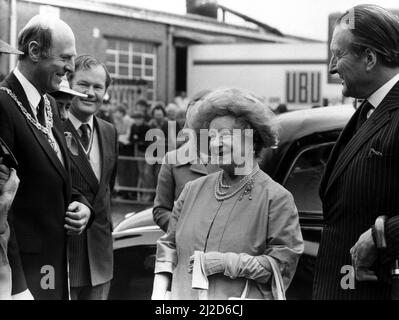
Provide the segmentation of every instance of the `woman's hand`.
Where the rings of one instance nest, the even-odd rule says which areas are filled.
[[[204,272],[206,276],[209,276],[218,273],[224,273],[225,269],[226,261],[226,255],[225,253],[217,252],[205,252],[207,253],[203,253],[204,265]],[[195,255],[192,255],[189,260],[188,268],[188,272],[191,273],[193,272],[193,268],[195,257]]]

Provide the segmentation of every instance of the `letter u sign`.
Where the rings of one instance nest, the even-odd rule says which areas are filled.
[[[286,99],[287,103],[304,104],[319,104],[321,99],[321,72],[316,71],[314,72],[293,72],[286,72]]]

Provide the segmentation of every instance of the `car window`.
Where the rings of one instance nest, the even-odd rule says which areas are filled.
[[[328,157],[332,149],[333,143],[312,146],[301,151],[295,160],[285,180],[284,186],[291,192],[295,200],[296,205],[299,211],[322,212],[322,205],[319,196],[319,187],[321,178],[323,174]]]

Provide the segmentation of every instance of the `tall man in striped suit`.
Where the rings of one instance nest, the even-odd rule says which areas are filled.
[[[330,156],[320,187],[325,222],[316,265],[313,299],[387,299],[391,297],[390,269],[399,252],[399,18],[381,7],[373,5],[360,5],[354,7],[337,20],[331,44],[332,58],[330,62],[330,73],[339,75],[342,80],[342,95],[365,100],[345,127]]]
[[[75,62],[75,72],[68,75],[72,90],[88,95],[87,98],[81,97],[73,97],[71,105],[69,119],[64,122],[64,133],[70,136],[69,143],[73,187],[86,197],[92,206],[95,216],[94,220],[90,228],[86,229],[80,236],[71,238],[69,251],[71,296],[72,300],[103,300],[107,299],[113,272],[112,224],[111,223],[110,208],[111,192],[113,188],[116,175],[117,155],[118,150],[116,129],[113,125],[93,115],[100,109],[106,91],[111,81],[110,76],[104,64],[94,57],[89,55],[80,55]]]

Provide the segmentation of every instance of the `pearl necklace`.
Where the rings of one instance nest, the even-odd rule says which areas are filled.
[[[229,190],[223,191],[220,189],[229,189],[231,186],[224,185],[222,182],[223,175],[223,171],[220,172],[217,180],[215,185],[214,192],[215,198],[219,201],[223,201],[231,198],[237,194],[242,190],[243,191],[238,200],[241,201],[246,194],[249,194],[249,200],[252,200],[251,192],[254,186],[254,179],[255,175],[259,172],[260,168],[257,166],[250,174],[244,177],[239,181],[238,186],[235,190],[230,193],[229,194]]]
[[[36,119],[32,117],[30,113],[24,108],[22,104],[14,93],[9,89],[5,87],[0,87],[0,89],[6,92],[16,103],[28,121],[39,130],[46,135],[48,141],[51,147],[56,151],[56,146],[55,142],[50,135],[50,131],[52,130],[53,124],[53,116],[51,108],[50,103],[46,95],[43,96],[46,113],[46,127],[42,126]]]

